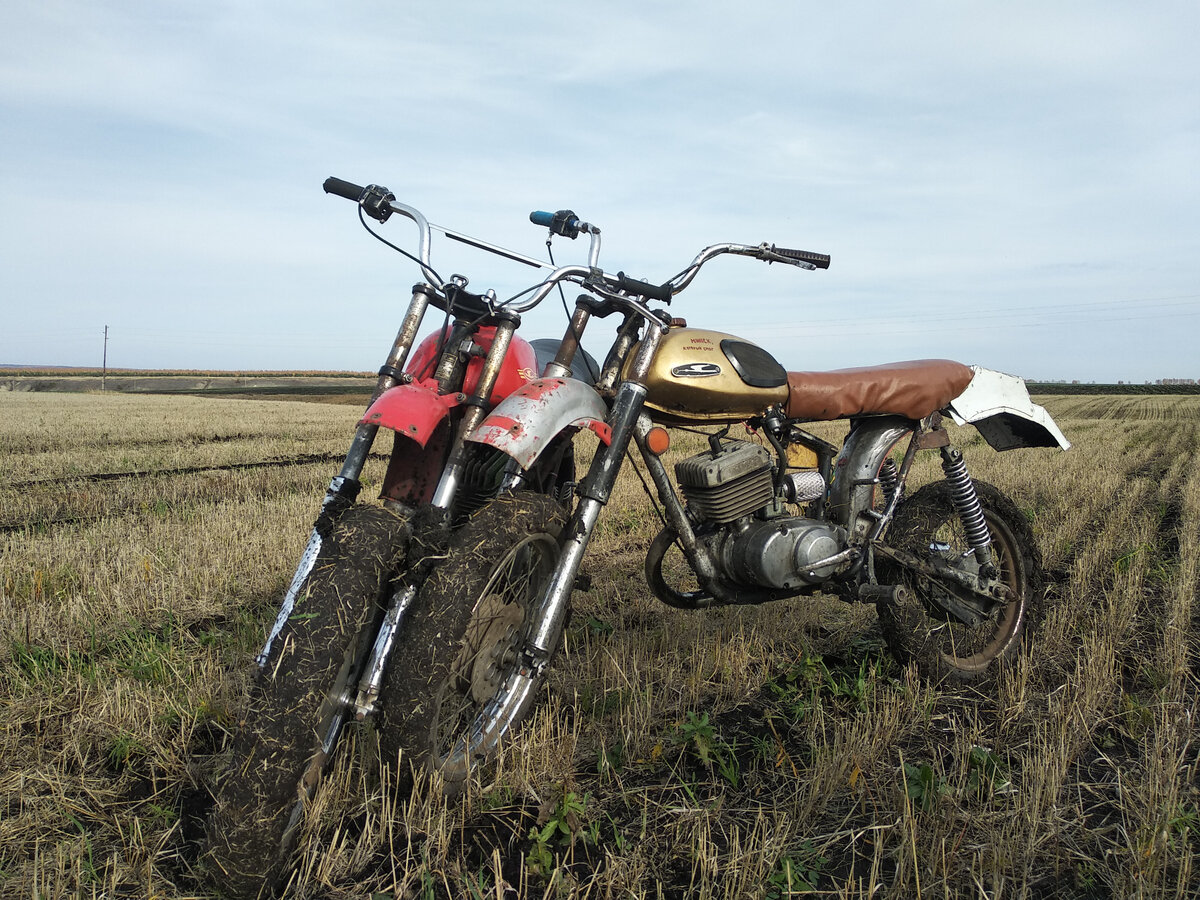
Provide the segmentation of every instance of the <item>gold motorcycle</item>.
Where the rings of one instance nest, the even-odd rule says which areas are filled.
[[[888,647],[931,678],[984,678],[1016,652],[1040,611],[1044,590],[1040,557],[1027,518],[996,487],[973,480],[944,423],[971,424],[996,451],[1070,445],[1046,411],[1032,402],[1021,378],[947,360],[924,360],[826,372],[790,372],[761,347],[732,335],[688,326],[664,310],[714,257],[731,254],[810,270],[828,268],[829,256],[766,244],[721,243],[704,248],[679,274],[657,285],[600,268],[600,229],[564,210],[530,215],[554,237],[589,239],[587,264],[558,266],[440,228],[450,238],[549,272],[539,283],[504,301],[492,293],[465,295],[456,281],[417,285],[410,310],[342,473],[356,478],[375,431],[384,426],[397,436],[379,503],[328,502],[307,554],[260,659],[260,681],[209,827],[209,855],[229,893],[255,893],[280,879],[304,809],[347,721],[374,721],[383,753],[407,779],[416,765],[437,772],[448,790],[459,790],[529,713],[557,649],[593,532],[635,447],[656,498],[663,528],[645,550],[648,587],[669,606],[697,610],[827,593],[876,605]],[[567,283],[581,289],[561,341],[533,342],[539,370],[505,382],[520,317]],[[325,186],[379,221],[397,211],[421,226],[418,264],[429,281],[429,225],[385,190],[331,179]],[[419,317],[430,298],[454,320],[420,366],[408,359]],[[707,448],[668,467],[664,458],[677,429],[706,429]],[[613,320],[616,336],[599,366],[580,346],[592,320]],[[910,492],[905,489],[915,459],[921,452],[938,452],[945,479]],[[851,425],[840,447],[809,433],[805,423],[844,419]],[[574,443],[590,430],[597,445],[587,472],[576,478]],[[484,347],[477,337],[481,323],[493,328]]]

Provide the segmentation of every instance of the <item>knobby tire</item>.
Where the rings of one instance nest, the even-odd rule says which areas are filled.
[[[340,515],[325,538],[316,563],[297,596],[293,612],[273,642],[269,656],[254,685],[232,745],[229,764],[215,789],[215,805],[207,826],[204,865],[226,897],[270,896],[285,876],[306,801],[311,796],[325,763],[321,745],[338,710],[332,698],[353,687],[351,680],[370,649],[375,628],[382,615],[392,577],[403,566],[409,527],[400,517],[379,506],[353,506]]]
[[[539,599],[559,557],[566,512],[560,502],[548,496],[525,492],[496,499],[478,512],[452,537],[447,554],[421,588],[405,622],[385,678],[380,743],[384,759],[396,766],[402,785],[416,768],[440,772],[447,792],[461,791],[474,768],[493,753],[497,742],[515,728],[529,711],[529,701],[512,705],[504,724],[482,722],[480,715],[520,666],[516,653],[530,627],[528,608]],[[465,737],[470,745],[465,765],[449,762],[446,755]],[[482,724],[484,729],[470,741],[470,734]]]
[[[937,603],[938,591],[946,589],[930,579],[882,559],[876,564],[880,583],[906,585],[909,589],[909,602],[900,604],[884,600],[877,604],[882,634],[892,653],[902,662],[914,661],[922,675],[934,681],[971,682],[993,676],[998,668],[1017,653],[1042,615],[1044,580],[1041,557],[1029,521],[1001,491],[986,482],[974,482],[992,539],[992,553],[1002,582],[1009,588],[1007,602],[1000,603],[982,623],[971,627],[944,613]],[[968,547],[952,500],[950,486],[944,481],[927,485],[900,503],[884,542],[927,560],[933,552],[930,545],[949,545],[949,552],[969,560]]]

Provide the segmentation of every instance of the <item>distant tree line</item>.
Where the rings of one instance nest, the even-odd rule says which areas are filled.
[[[1200,394],[1200,386],[1195,380],[1175,379],[1164,379],[1152,384],[1117,383],[1112,384],[1049,382],[1026,381],[1030,394],[1096,395],[1113,394],[1181,395]]]

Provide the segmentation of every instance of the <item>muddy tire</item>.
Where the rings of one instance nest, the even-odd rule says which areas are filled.
[[[440,772],[446,792],[456,793],[530,711],[534,690],[514,690],[520,668],[517,653],[530,627],[526,610],[540,597],[558,562],[566,513],[561,503],[548,496],[521,493],[496,499],[470,519],[452,539],[446,557],[420,589],[389,664],[384,686],[380,742],[384,759],[394,763],[403,782],[418,768]]]
[[[340,714],[331,700],[346,688],[371,647],[375,628],[382,615],[391,578],[403,565],[409,534],[407,522],[382,507],[354,506],[345,511],[331,528],[315,564],[298,595],[292,615],[273,642],[267,661],[253,687],[233,743],[229,765],[216,784],[214,808],[207,825],[204,866],[226,897],[269,896],[285,874],[302,818],[304,804],[319,780],[327,758],[321,745]]]
[[[1042,614],[1044,579],[1040,555],[1027,519],[1003,493],[989,483],[974,482],[992,538],[992,554],[1002,582],[1007,588],[1007,602],[999,603],[983,621],[971,627],[945,613],[937,600],[948,587],[882,559],[876,564],[879,581],[885,584],[903,584],[909,589],[907,603],[881,602],[877,605],[882,633],[890,650],[902,662],[914,661],[923,676],[935,681],[973,682],[994,674],[998,667],[1017,653]],[[925,486],[900,504],[885,540],[887,544],[927,560],[934,554],[966,569],[974,564],[946,481]]]

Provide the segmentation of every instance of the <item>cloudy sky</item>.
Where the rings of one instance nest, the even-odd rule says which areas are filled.
[[[713,263],[675,305],[691,324],[735,333],[763,344],[791,369],[831,368],[941,355],[1038,378],[1108,381],[1200,376],[1200,53],[1200,5],[1190,2],[816,3],[807,0],[500,4],[480,2],[43,0],[6,6],[0,24],[0,364],[100,365],[106,324],[110,367],[373,370],[383,360],[418,272],[360,228],[353,205],[320,191],[325,176],[386,185],[435,223],[539,256],[546,234],[526,221],[529,210],[570,207],[603,229],[602,266],[659,282],[709,242],[768,242],[832,254],[831,269],[815,273],[728,257]],[[434,267],[511,296],[537,273],[441,240],[433,244]],[[564,315],[557,301],[526,317],[526,336],[560,335]],[[382,228],[393,241],[412,244],[412,225],[396,217]],[[558,261],[583,261],[582,241],[555,245]]]

